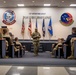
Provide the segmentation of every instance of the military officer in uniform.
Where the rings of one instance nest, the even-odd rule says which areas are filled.
[[[69,59],[73,59],[74,57],[73,48],[73,44],[70,42],[72,42],[72,38],[76,38],[76,27],[73,27],[72,30],[72,34],[68,35],[67,39],[65,40],[64,44],[68,44],[68,45],[71,49],[71,55],[67,58]]]
[[[2,32],[0,27],[0,38],[2,38]]]
[[[35,29],[35,31],[32,35],[34,48],[34,52],[37,57],[38,54],[39,43],[39,39],[41,38],[41,36],[37,29]]]

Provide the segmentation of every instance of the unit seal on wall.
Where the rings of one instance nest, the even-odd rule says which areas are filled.
[[[16,22],[15,17],[16,19],[16,16],[14,12],[15,11],[10,10],[6,10],[3,15],[3,21],[2,22],[7,25],[11,25],[15,23]]]
[[[69,26],[73,24],[74,21],[72,15],[69,13],[63,13],[60,18],[60,23],[65,26]]]

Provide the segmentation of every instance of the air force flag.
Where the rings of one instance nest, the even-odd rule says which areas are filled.
[[[48,26],[48,30],[51,36],[53,36],[52,24],[51,19],[50,20]]]

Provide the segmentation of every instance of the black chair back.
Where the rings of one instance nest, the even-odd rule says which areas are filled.
[[[11,45],[11,41],[10,37],[2,37],[5,38],[6,41],[8,41],[8,45]]]

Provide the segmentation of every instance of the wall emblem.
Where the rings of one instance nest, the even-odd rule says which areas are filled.
[[[61,24],[66,26],[70,26],[74,21],[72,15],[69,13],[64,13],[61,15],[60,22]]]
[[[16,18],[14,11],[10,10],[8,10],[4,12],[3,17],[3,21],[2,22],[7,25],[11,25],[15,23],[16,22],[15,18]]]

